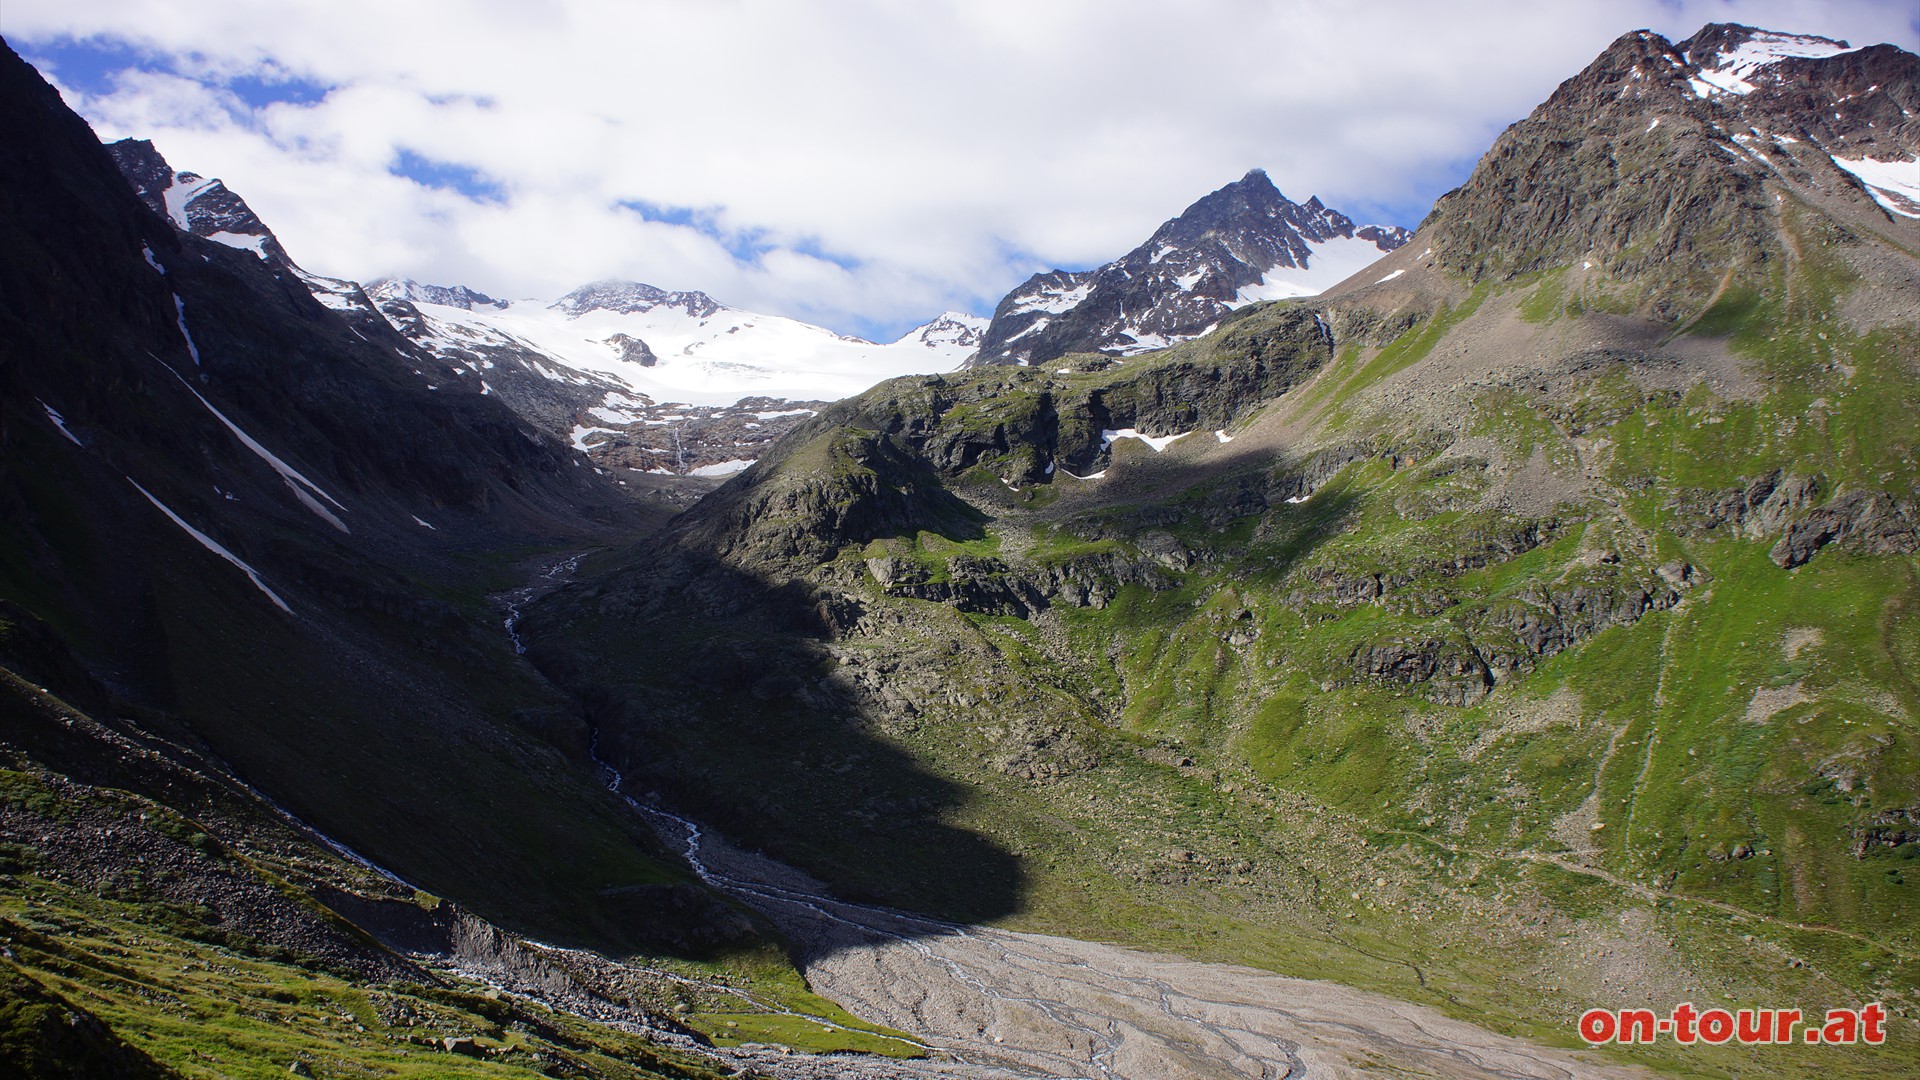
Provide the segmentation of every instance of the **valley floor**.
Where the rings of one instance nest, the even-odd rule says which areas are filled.
[[[917,1034],[951,1061],[889,1063],[901,1076],[1084,1077],[1093,1080],[1177,1080],[1254,1076],[1265,1080],[1390,1075],[1527,1080],[1639,1077],[1645,1072],[1491,1033],[1428,1008],[1330,983],[1292,978],[1238,966],[1197,962],[1100,943],[983,927],[965,927],[827,897],[825,888],[789,867],[737,849],[688,821],[641,808],[678,842],[703,879],[755,906],[778,924],[802,952],[803,969],[812,988],[870,1022]]]

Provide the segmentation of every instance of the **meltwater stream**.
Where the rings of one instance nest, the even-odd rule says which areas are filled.
[[[602,756],[598,730],[590,732],[590,752],[607,785],[681,854],[703,882],[752,906],[774,922],[795,946],[810,987],[867,1021],[910,1033],[935,1056],[923,1061],[791,1058],[755,1061],[755,1067],[787,1076],[1023,1078],[1060,1077],[1087,1080],[1191,1080],[1231,1077],[1289,1080],[1399,1073],[1470,1080],[1580,1080],[1648,1075],[1586,1054],[1538,1046],[1489,1032],[1429,1008],[1350,988],[1231,965],[1202,963],[1100,943],[952,923],[835,898],[825,885],[775,860],[735,847],[699,823],[628,795],[619,769]],[[548,567],[537,582],[510,595],[507,629],[520,652],[519,609],[532,598],[562,583],[578,567],[578,557]]]

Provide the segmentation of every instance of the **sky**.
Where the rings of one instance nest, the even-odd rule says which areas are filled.
[[[1610,0],[1456,0],[567,0],[4,0],[0,36],[44,73],[104,139],[150,137],[175,168],[219,177],[249,202],[306,270],[364,281],[392,274],[509,297],[556,297],[585,281],[626,277],[885,341],[947,309],[987,314],[1002,294],[1039,269],[1089,267],[1120,256],[1191,202],[1257,166],[1296,202],[1314,195],[1359,221],[1416,226],[1438,196],[1461,182],[1493,139],[1624,32],[1647,27],[1678,41],[1708,22],[1729,21],[1920,51],[1920,7],[1911,0]]]

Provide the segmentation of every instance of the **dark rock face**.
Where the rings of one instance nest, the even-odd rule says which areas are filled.
[[[1773,122],[1760,125],[1762,131],[1805,134],[1833,153],[1851,157],[1872,156],[1886,161],[1908,155],[1920,138],[1920,120],[1913,105],[1920,96],[1920,57],[1890,45],[1879,44],[1826,56],[1789,56],[1758,67],[1737,67],[1738,77],[1753,89],[1744,94],[1718,95],[1716,100],[1746,116]],[[1743,51],[1781,41],[1811,44],[1813,52],[1847,48],[1847,42],[1811,37],[1792,37],[1737,24],[1711,24],[1674,47],[1691,63],[1704,70],[1725,70]]]
[[[1127,256],[1092,271],[1038,273],[1000,302],[972,364],[1040,364],[1074,351],[1131,354],[1201,335],[1243,302],[1237,295],[1276,268],[1308,268],[1316,256],[1315,246],[1337,238],[1370,240],[1382,255],[1398,248],[1410,237],[1404,229],[1387,226],[1356,227],[1350,219],[1313,198],[1303,205],[1291,202],[1276,189],[1263,171],[1256,170],[1194,203]]]
[[[609,513],[616,500],[558,444],[539,436],[501,404],[477,393],[430,389],[445,369],[393,332],[360,334],[318,302],[291,266],[201,239],[152,212],[84,122],[17,55],[0,55],[0,303],[0,443],[0,537],[45,587],[19,592],[2,580],[15,602],[71,637],[79,627],[103,627],[88,663],[126,663],[128,693],[166,684],[143,681],[164,650],[159,616],[129,615],[162,577],[204,575],[217,596],[235,579],[242,611],[268,599],[156,509],[157,502],[252,568],[291,606],[302,607],[301,580],[353,576],[378,594],[392,577],[387,561],[433,538],[416,514],[451,532],[460,520],[482,519],[509,531],[578,528],[589,505]],[[165,163],[136,153],[133,183],[154,183]],[[60,475],[68,511],[50,507],[38,476]],[[306,597],[319,610],[340,592],[329,587]],[[106,548],[89,547],[88,536],[115,538]]]
[[[1853,830],[1854,841],[1853,852],[1856,858],[1864,858],[1880,849],[1897,849],[1907,845],[1920,844],[1920,807],[1906,807],[1877,812],[1855,826]]]
[[[955,556],[946,562],[944,578],[935,581],[931,571],[920,563],[887,555],[866,559],[867,571],[888,594],[948,604],[963,612],[1029,618],[1057,603],[1084,608],[1105,608],[1126,585],[1141,585],[1155,592],[1176,586],[1178,579],[1150,556],[1133,556],[1110,552],[1045,566],[972,556]]]
[[[1760,37],[1798,42],[1797,48],[1819,52],[1842,47],[1824,39],[1790,39],[1745,27],[1716,25],[1677,45],[1647,30],[1626,34],[1528,116],[1502,134],[1463,186],[1443,197],[1423,225],[1441,266],[1477,281],[1578,264],[1639,284],[1641,306],[1660,317],[1679,317],[1707,297],[1730,270],[1764,267],[1785,257],[1773,219],[1776,203],[1771,187],[1860,190],[1860,183],[1835,165],[1832,157],[1906,159],[1920,149],[1920,59],[1888,45],[1828,56],[1789,57],[1757,66],[1736,62],[1741,48]]]
[[[1530,671],[1538,663],[1580,643],[1609,628],[1630,625],[1654,611],[1670,609],[1682,599],[1681,593],[1659,575],[1607,574],[1580,580],[1533,584],[1510,601],[1487,607],[1467,620],[1475,651],[1498,678]]]
[[[1431,700],[1452,705],[1473,705],[1499,682],[1532,671],[1539,662],[1575,646],[1612,627],[1632,625],[1650,613],[1675,607],[1691,580],[1691,568],[1681,564],[1659,570],[1619,564],[1618,555],[1607,555],[1598,565],[1568,572],[1556,579],[1532,582],[1511,597],[1455,611],[1445,632],[1419,639],[1401,638],[1357,646],[1349,660],[1356,675],[1369,680],[1424,686]],[[1504,533],[1486,537],[1484,545],[1441,562],[1414,562],[1390,573],[1351,575],[1310,570],[1287,602],[1329,604],[1344,608],[1370,604],[1421,617],[1437,616],[1456,605],[1449,586],[1424,590],[1415,585],[1423,578],[1445,579],[1468,570],[1504,563],[1556,537],[1560,528],[1557,522],[1516,522]]]
[[[1409,685],[1424,685],[1427,695],[1436,702],[1464,707],[1478,703],[1493,689],[1494,681],[1485,664],[1469,643],[1458,637],[1436,637],[1359,646],[1350,658],[1355,674],[1376,681]]]
[[[175,172],[149,140],[124,139],[105,147],[141,199],[159,216],[173,222],[177,227],[198,237],[214,238],[231,246],[244,246],[249,237],[263,259],[289,269],[294,264],[272,232],[243,199],[218,180],[208,180],[192,172]]]

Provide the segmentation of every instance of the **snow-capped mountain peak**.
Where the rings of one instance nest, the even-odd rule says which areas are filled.
[[[896,346],[918,345],[931,349],[940,350],[950,348],[970,352],[978,347],[989,323],[989,319],[948,310],[926,324],[909,331],[892,344]]]
[[[446,286],[423,284],[410,279],[388,277],[367,283],[364,288],[368,296],[378,301],[403,300],[412,303],[427,303],[470,310],[480,307],[506,309],[510,302],[492,298],[462,285]]]
[[[1299,205],[1282,195],[1263,171],[1256,169],[1199,200],[1161,227],[1143,244],[1116,261],[1086,272],[1055,270],[1037,274],[1001,301],[972,363],[1022,364],[1043,362],[1069,352],[1102,352],[1125,356],[1206,334],[1230,310],[1258,301],[1312,295],[1344,279],[1405,243],[1411,233],[1397,226],[1359,225],[1314,197]]]
[[[667,291],[645,283],[613,279],[607,279],[581,286],[554,302],[550,307],[574,318],[592,311],[603,311],[619,315],[643,313],[663,308],[676,309],[693,318],[708,318],[724,307],[701,291]]]

